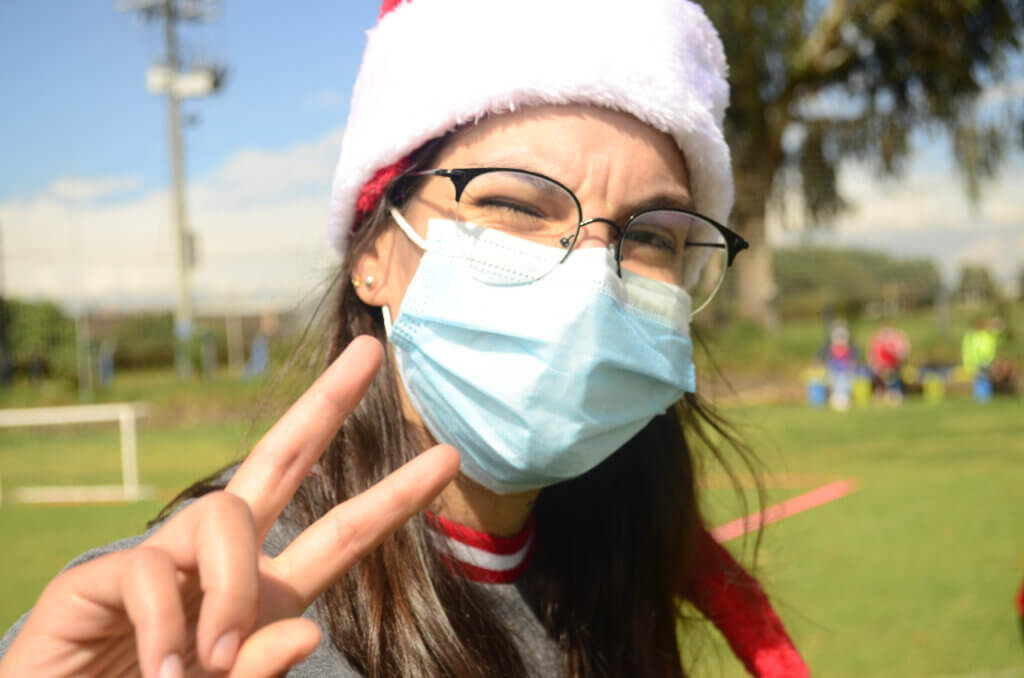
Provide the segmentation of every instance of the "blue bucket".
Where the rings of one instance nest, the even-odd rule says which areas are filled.
[[[993,387],[991,381],[986,374],[980,373],[974,377],[972,387],[973,396],[975,401],[982,403],[988,402],[992,398],[993,392]]]

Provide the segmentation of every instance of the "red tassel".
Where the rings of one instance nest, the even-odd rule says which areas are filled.
[[[395,8],[399,5],[402,4],[403,0],[383,0],[382,2],[378,20],[386,14]]]
[[[752,675],[758,678],[810,678],[809,669],[793,645],[782,624],[760,586],[707,531],[702,529],[696,538],[697,568],[691,601],[722,633],[737,657]]]
[[[393,164],[377,170],[371,179],[365,183],[357,198],[355,216],[352,227],[353,232],[360,225],[364,217],[375,209],[391,182],[407,169],[411,163],[408,156]]]

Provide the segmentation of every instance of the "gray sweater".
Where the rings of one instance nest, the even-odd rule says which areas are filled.
[[[516,643],[530,676],[554,677],[563,675],[563,658],[556,642],[550,638],[524,599],[520,589],[515,583],[503,584],[482,584],[477,584],[494,607],[499,618],[505,620],[508,631]],[[291,670],[288,675],[295,678],[308,678],[328,676],[344,678],[358,678],[362,675],[352,667],[330,641],[323,622],[316,617],[314,605],[304,615],[319,623],[323,630],[320,645],[311,656]],[[108,553],[138,546],[151,532],[118,541],[89,551],[75,558],[67,567],[72,567]],[[264,544],[264,552],[271,556],[278,555],[290,541],[290,536],[280,520],[269,533]],[[27,612],[7,632],[0,641],[0,659],[4,656],[27,618]]]

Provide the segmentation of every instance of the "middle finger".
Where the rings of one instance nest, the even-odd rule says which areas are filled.
[[[360,336],[355,339],[257,444],[233,476],[225,489],[248,502],[252,512],[260,544],[280,513],[290,500],[343,422],[365,394],[383,359],[383,350],[379,342],[370,337]]]

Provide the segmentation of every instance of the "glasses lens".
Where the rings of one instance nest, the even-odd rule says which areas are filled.
[[[683,287],[692,297],[692,315],[704,308],[718,290],[724,277],[727,259],[726,241],[720,231],[710,222],[699,216],[676,210],[652,210],[635,216],[624,230],[620,254],[622,269],[654,279]]]
[[[493,284],[518,284],[536,280],[547,274],[564,259],[572,246],[580,216],[575,198],[564,188],[550,180],[524,171],[500,170],[479,174],[467,183],[457,205],[456,220],[466,236],[466,250],[463,254],[470,261],[477,276]]]

